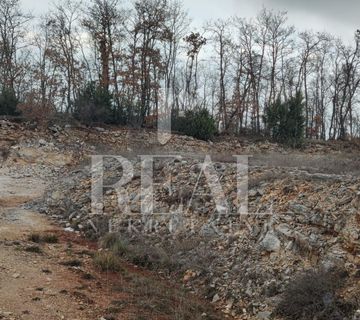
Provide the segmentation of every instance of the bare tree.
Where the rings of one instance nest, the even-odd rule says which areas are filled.
[[[234,46],[230,34],[230,20],[218,20],[208,24],[207,29],[211,34],[217,56],[218,67],[219,73],[219,109],[220,117],[226,130],[230,127],[230,123],[228,120],[229,115],[227,108],[227,93],[226,86],[227,88],[226,79],[227,75],[231,61],[232,51]]]
[[[269,105],[275,102],[277,98],[277,82],[278,64],[281,59],[281,55],[286,52],[287,47],[291,46],[292,39],[291,37],[294,32],[294,26],[286,26],[287,16],[286,12],[277,12],[277,13],[264,9],[262,13],[262,23],[264,23],[267,31],[267,43],[269,51],[269,62],[270,72],[269,76],[270,86],[270,90],[268,100]]]
[[[309,99],[309,90],[308,86],[310,69],[312,65],[311,56],[315,54],[319,46],[323,40],[323,36],[320,34],[315,35],[310,32],[303,32],[299,34],[299,40],[301,41],[299,51],[300,49],[300,65],[298,78],[297,89],[298,92],[302,86],[305,100],[305,118],[306,136],[311,139],[312,135],[312,130],[307,130],[313,128],[314,118],[315,117],[314,110],[310,110]]]
[[[353,133],[353,109],[354,99],[359,88],[360,82],[360,76],[359,72],[360,62],[359,56],[360,44],[360,31],[357,31],[355,38],[355,48],[348,47],[344,45],[339,41],[337,43],[337,49],[338,53],[335,65],[335,71],[333,83],[333,112],[330,131],[331,131],[332,138],[346,139],[349,130],[350,138]]]
[[[0,72],[1,78],[0,82],[2,87],[11,90],[15,93],[15,86],[23,67],[21,64],[21,51],[28,45],[24,40],[28,23],[31,19],[31,16],[22,12],[20,5],[20,0],[2,0],[0,3]]]
[[[198,71],[199,55],[202,48],[207,43],[207,39],[198,33],[191,32],[189,35],[184,38],[185,43],[186,41],[188,51],[187,52],[187,57],[188,57],[186,66],[185,95],[184,103],[183,108],[187,109],[192,107],[196,105],[195,101],[197,97],[198,91]]]
[[[25,96],[24,103],[21,107],[23,112],[27,113],[29,118],[34,118],[37,120],[41,120],[41,118],[47,118],[49,114],[56,111],[56,101],[59,97],[59,88],[61,87],[62,79],[58,65],[52,62],[52,52],[50,47],[51,37],[49,29],[49,17],[44,17],[34,34],[32,41],[33,50],[32,51],[32,62],[30,66],[31,73],[30,76],[32,81],[28,80],[29,86]]]
[[[187,14],[184,10],[181,3],[176,0],[176,1],[169,3],[169,16],[166,22],[167,27],[171,34],[170,40],[163,43],[164,58],[165,64],[165,71],[164,75],[165,79],[165,93],[166,105],[169,104],[170,93],[172,96],[173,108],[179,109],[179,91],[177,87],[177,65],[179,61],[178,57],[182,40],[186,34],[190,22]]]
[[[69,0],[66,0],[58,4],[55,7],[49,14],[47,19],[46,32],[48,32],[49,45],[47,49],[47,54],[52,63],[57,66],[58,70],[62,75],[64,83],[62,90],[62,94],[65,100],[61,105],[66,105],[65,112],[69,113],[73,111],[73,102],[78,93],[82,79],[81,69],[84,67],[78,58],[80,47],[79,43],[80,37],[78,27],[78,23],[81,17],[78,2],[73,2]]]

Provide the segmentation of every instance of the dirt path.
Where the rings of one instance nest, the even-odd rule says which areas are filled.
[[[59,265],[59,260],[65,259],[66,244],[62,243],[38,246],[28,241],[29,234],[59,232],[46,218],[36,213],[21,208],[22,203],[41,196],[46,184],[40,180],[32,178],[24,178],[20,180],[0,175],[0,202],[1,206],[0,213],[0,319],[96,319],[96,311],[89,314],[88,310],[80,310],[81,303],[72,296],[65,293],[74,291],[74,288],[82,286],[74,276],[74,273],[64,266]]]

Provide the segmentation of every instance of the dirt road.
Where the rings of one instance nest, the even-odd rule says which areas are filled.
[[[97,311],[81,308],[82,304],[71,293],[76,292],[76,288],[83,286],[74,273],[68,267],[60,265],[61,260],[70,259],[71,254],[67,253],[67,243],[37,245],[30,242],[27,237],[32,234],[55,233],[59,234],[59,230],[44,217],[37,213],[26,210],[21,207],[24,202],[41,196],[45,187],[45,182],[34,178],[24,178],[20,180],[5,176],[0,174],[0,202],[1,206],[0,213],[0,319],[83,319],[97,319]],[[78,249],[87,249],[79,247]]]

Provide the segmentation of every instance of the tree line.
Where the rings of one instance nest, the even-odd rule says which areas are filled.
[[[22,10],[20,0],[1,0],[0,5],[0,114],[20,113],[38,119],[61,113],[78,117],[88,123],[103,122],[126,125],[142,125],[149,116],[170,113],[176,115],[195,110],[207,110],[215,120],[220,131],[236,133],[250,132],[258,134],[267,130],[268,116],[281,102],[295,100],[301,91],[303,99],[304,133],[307,138],[322,139],[345,139],[360,136],[359,92],[360,78],[360,31],[355,32],[352,46],[329,34],[311,31],[298,31],[288,22],[286,13],[263,9],[253,18],[232,17],[209,21],[199,31],[193,28],[186,8],[178,0],[135,0],[129,5],[116,0],[94,0],[83,2],[76,0],[60,0],[43,16],[35,17]]]

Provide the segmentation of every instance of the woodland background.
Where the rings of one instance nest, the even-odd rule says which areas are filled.
[[[159,117],[170,109],[172,114],[181,114],[187,111],[207,109],[219,130],[239,134],[244,132],[257,134],[266,132],[269,109],[295,98],[301,92],[304,134],[305,138],[322,139],[346,139],[360,136],[359,90],[360,80],[360,32],[354,30],[354,41],[351,47],[330,34],[296,29],[288,22],[286,13],[262,9],[255,18],[247,19],[237,16],[207,22],[201,30],[193,28],[188,12],[178,0],[150,0],[134,1],[130,7],[117,0],[94,0],[83,2],[72,0],[59,1],[43,16],[37,18],[22,10],[20,0],[1,0],[0,8],[0,114],[11,115],[21,113],[28,118],[45,119],[55,114],[78,116],[86,123],[101,122],[123,125],[141,126],[151,117]]]

